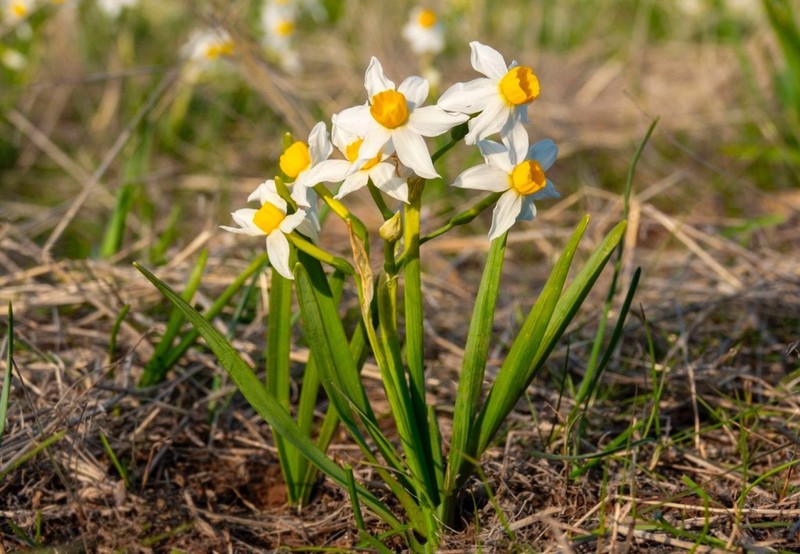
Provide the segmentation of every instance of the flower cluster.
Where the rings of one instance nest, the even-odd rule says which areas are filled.
[[[465,123],[469,131],[461,134],[467,144],[476,145],[484,158],[484,164],[468,169],[459,175],[452,184],[457,187],[489,191],[497,195],[489,238],[494,239],[506,232],[516,221],[534,219],[536,211],[533,201],[546,197],[557,198],[558,193],[546,174],[556,159],[558,150],[552,140],[544,140],[530,146],[524,123],[528,122],[527,107],[539,96],[539,82],[532,69],[514,62],[507,64],[499,52],[478,42],[472,42],[472,67],[485,76],[454,85],[444,93],[435,105],[424,105],[429,93],[429,82],[417,76],[408,77],[398,85],[387,77],[379,60],[373,57],[366,72],[367,103],[348,108],[333,116],[331,138],[323,121],[312,129],[307,142],[298,140],[286,148],[280,159],[280,167],[292,192],[283,199],[272,181],[262,184],[248,200],[260,200],[263,208],[238,210],[232,215],[241,228],[223,227],[234,232],[267,235],[269,257],[277,271],[290,279],[287,240],[277,238],[296,229],[312,241],[318,229],[317,192],[321,192],[329,203],[370,184],[395,200],[409,203],[409,183],[439,177],[425,141],[425,137],[437,137]],[[326,191],[324,183],[341,183],[335,197]],[[343,159],[329,159],[335,147],[340,151]],[[500,142],[487,139],[499,133]],[[305,217],[304,231],[299,228]]]

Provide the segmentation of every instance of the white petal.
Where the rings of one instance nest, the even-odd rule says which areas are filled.
[[[460,188],[483,190],[494,192],[501,192],[509,189],[509,173],[489,165],[485,164],[470,168],[461,173],[452,184]]]
[[[268,257],[272,266],[279,274],[288,279],[293,280],[293,275],[289,267],[290,247],[287,239],[281,231],[275,230],[267,236],[266,241]]]
[[[260,184],[255,191],[248,196],[247,201],[250,202],[256,200],[262,205],[268,202],[280,208],[285,212],[286,208],[286,202],[281,198],[277,192],[275,181],[271,179]]]
[[[379,125],[370,114],[370,109],[368,105],[362,105],[346,109],[336,115],[336,125],[342,129],[348,132],[362,137],[368,130]]]
[[[342,128],[338,123],[338,116],[334,115],[332,118],[332,142],[344,155],[346,152],[347,146],[362,137]]]
[[[465,138],[466,144],[473,144],[478,140],[480,140],[500,131],[508,119],[510,111],[504,101],[498,96],[489,103],[481,114],[469,121],[469,132]]]
[[[470,42],[471,52],[471,59],[472,67],[477,71],[498,82],[507,73],[508,68],[503,57],[497,50],[476,41]]]
[[[385,128],[378,125],[367,133],[364,137],[364,139],[359,148],[358,163],[354,164],[359,169],[368,161],[374,158],[383,148],[392,136],[392,132]],[[351,166],[351,171],[354,169]]]
[[[545,139],[538,142],[528,149],[526,159],[536,160],[545,172],[554,164],[558,154],[558,148],[554,142],[550,139]]]
[[[378,59],[373,56],[366,72],[365,79],[365,87],[370,99],[375,95],[389,89],[395,89],[395,84],[385,76],[382,66]]]
[[[286,234],[291,233],[306,217],[306,212],[300,209],[294,213],[286,216],[281,222],[279,226],[280,231]]]
[[[500,97],[497,83],[487,78],[478,78],[465,83],[457,83],[450,87],[438,100],[437,105],[446,110],[472,114],[483,110],[492,99]]]
[[[372,180],[375,186],[392,197],[405,203],[408,203],[408,188],[406,179],[397,175],[394,165],[387,163],[380,163],[369,170],[369,176]]]
[[[510,190],[499,198],[493,212],[492,226],[489,233],[489,239],[492,240],[498,237],[508,230],[513,225],[521,211],[522,205],[522,197],[513,190]]]
[[[305,187],[312,186],[324,182],[338,183],[344,179],[350,169],[351,163],[345,160],[337,160],[325,160],[316,165],[308,170],[307,176],[304,180]]]
[[[410,111],[422,105],[428,97],[430,85],[428,81],[418,76],[409,76],[400,85],[397,90],[405,96]]]
[[[426,106],[415,110],[410,114],[407,126],[415,132],[423,136],[430,137],[438,136],[448,131],[457,125],[467,120],[468,116],[464,114],[447,112],[437,106]]]
[[[536,200],[547,198],[553,198],[557,199],[561,197],[560,193],[555,189],[554,183],[547,178],[546,187],[530,196]]]
[[[528,151],[529,139],[526,128],[522,124],[518,123],[512,126],[505,125],[510,130],[504,133],[501,129],[501,136],[503,143],[509,148],[509,157],[511,161],[515,166],[527,159]]]
[[[222,229],[231,232],[253,236],[264,235],[264,232],[253,223],[253,218],[257,210],[248,208],[243,208],[231,213],[231,215],[234,221],[239,227],[220,226]]]
[[[309,199],[309,188],[305,186],[295,183],[291,194],[291,198],[296,202],[298,206],[306,208],[312,207]]]
[[[319,238],[319,231],[317,227],[312,220],[308,216],[299,223],[295,230],[303,235],[313,242],[313,243],[317,243]]]
[[[369,177],[368,173],[364,171],[359,171],[348,176],[344,181],[335,197],[337,200],[350,193],[360,189],[367,185]]]
[[[313,128],[309,136],[309,151],[311,159],[311,164],[314,165],[328,158],[332,152],[332,146],[330,142],[325,123],[320,121]]]
[[[487,164],[502,170],[509,175],[513,171],[514,165],[510,159],[510,154],[506,145],[488,140],[479,140],[477,145]]]
[[[529,221],[534,219],[537,212],[535,204],[534,204],[532,195],[522,197],[521,209],[520,213],[517,218],[518,221]]]
[[[392,141],[396,150],[397,155],[401,162],[421,177],[430,179],[440,177],[434,168],[426,145],[422,137],[408,128],[408,126],[404,126],[395,129],[392,135]]]

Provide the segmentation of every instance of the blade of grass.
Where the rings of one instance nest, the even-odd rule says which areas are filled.
[[[0,391],[0,445],[2,445],[5,426],[6,425],[11,383],[11,379],[13,364],[14,338],[14,321],[12,304],[8,302],[8,319],[7,334],[4,341],[6,368],[4,374],[2,391]]]

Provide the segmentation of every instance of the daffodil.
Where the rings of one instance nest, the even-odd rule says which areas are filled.
[[[530,67],[519,65],[515,62],[507,66],[503,56],[491,47],[471,41],[471,62],[474,69],[486,76],[464,83],[457,83],[447,90],[438,101],[438,105],[446,110],[468,114],[481,113],[469,121],[469,132],[464,139],[469,144],[473,144],[499,131],[504,142],[513,142],[522,138],[527,132],[521,124],[528,122],[527,108],[539,95],[540,89],[538,78]]]
[[[313,239],[316,235],[316,229],[306,217],[306,211],[299,209],[292,214],[287,215],[287,202],[278,195],[274,181],[269,180],[261,184],[248,198],[248,201],[258,200],[261,204],[260,209],[243,208],[237,210],[231,214],[234,221],[239,227],[220,226],[221,229],[235,233],[253,236],[266,236],[266,244],[268,256],[272,266],[279,274],[288,279],[294,279],[289,265],[290,247],[286,235],[296,230]]]
[[[334,159],[322,161],[310,171],[312,180],[322,182],[342,182],[338,192],[335,197],[337,200],[350,193],[366,186],[370,178],[376,187],[394,198],[403,202],[408,202],[408,192],[407,179],[399,175],[395,164],[385,160],[393,153],[389,144],[374,157],[362,165],[359,161],[360,151],[363,144],[363,138],[348,132],[338,126],[336,116],[333,117],[333,126],[332,141],[339,151],[343,153],[346,159]]]
[[[402,30],[402,34],[415,54],[420,55],[430,54],[433,55],[440,53],[444,47],[444,35],[442,26],[439,22],[436,13],[432,10],[426,8],[418,7],[411,12],[409,21],[405,25]]]
[[[27,18],[31,13],[34,8],[34,0],[5,0],[0,3],[2,7],[2,17],[0,19],[7,19],[12,22],[17,22]]]
[[[536,214],[536,208],[533,201],[545,198],[560,198],[559,194],[545,173],[554,163],[559,150],[551,139],[541,140],[528,149],[527,133],[510,147],[493,141],[479,141],[477,144],[485,159],[485,164],[468,169],[457,177],[453,185],[462,188],[483,190],[502,193],[498,200],[493,213],[492,225],[489,234],[489,239],[493,240],[503,234],[518,220],[532,220]]]
[[[288,147],[280,157],[279,164],[282,171],[289,179],[293,189],[292,197],[300,206],[313,209],[316,198],[315,193],[310,188],[325,180],[314,175],[310,170],[323,161],[328,159],[333,151],[333,147],[330,141],[325,122],[319,122],[312,129],[307,143],[302,141],[296,141]]]
[[[234,44],[232,39],[228,32],[223,29],[215,28],[212,28],[194,32],[190,39],[184,47],[183,52],[186,57],[193,61],[206,64],[215,62],[224,57],[231,56],[234,52]]]
[[[349,108],[338,114],[335,124],[347,132],[364,137],[360,147],[357,167],[365,165],[389,145],[394,149],[400,162],[424,179],[438,177],[423,137],[439,136],[469,118],[463,114],[449,113],[436,106],[421,107],[429,93],[429,82],[417,76],[409,76],[398,87],[386,77],[378,59],[373,57],[366,73],[365,86],[370,99],[366,105]]]

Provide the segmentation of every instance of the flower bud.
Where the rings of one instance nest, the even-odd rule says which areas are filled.
[[[400,212],[398,211],[380,227],[379,232],[381,238],[388,242],[396,242],[401,238],[403,230],[402,227],[402,221]]]

